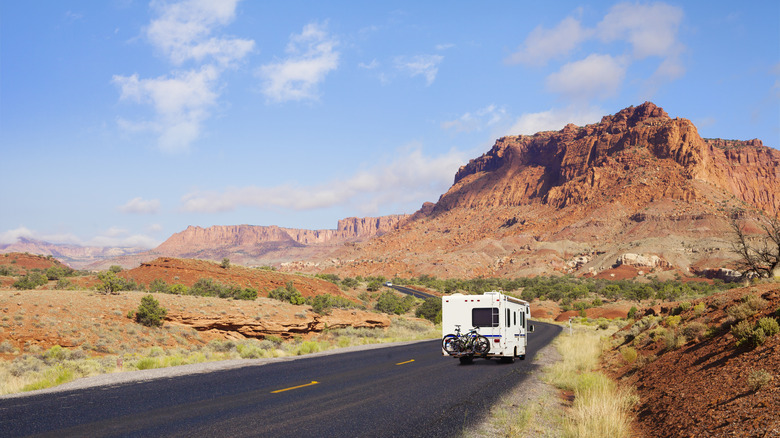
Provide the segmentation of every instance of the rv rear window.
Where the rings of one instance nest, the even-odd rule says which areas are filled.
[[[499,313],[498,308],[472,308],[472,326],[477,327],[499,327]]]

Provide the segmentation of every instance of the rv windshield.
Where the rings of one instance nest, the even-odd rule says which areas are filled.
[[[499,327],[499,313],[498,308],[472,308],[472,326],[477,327]]]

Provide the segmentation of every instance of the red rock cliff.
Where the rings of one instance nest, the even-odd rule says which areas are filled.
[[[512,136],[499,139],[490,151],[464,166],[457,172],[454,185],[438,202],[435,210],[444,211],[457,207],[474,208],[505,205],[522,205],[539,202],[560,208],[601,196],[607,191],[631,187],[639,193],[659,192],[661,196],[688,201],[697,197],[697,189],[693,187],[692,181],[703,181],[722,189],[772,215],[780,210],[780,151],[763,146],[759,140],[743,142],[702,139],[691,122],[683,118],[671,119],[664,110],[649,102],[636,107],[629,107],[611,116],[604,116],[600,123],[580,127],[570,124],[560,131],[538,133],[532,136]],[[649,175],[648,170],[657,169],[658,176]]]

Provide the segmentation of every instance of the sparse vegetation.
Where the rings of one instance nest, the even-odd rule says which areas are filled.
[[[35,271],[29,273],[20,279],[13,283],[13,287],[20,290],[31,290],[48,283],[48,278],[39,272]]]
[[[395,292],[389,290],[382,293],[377,300],[375,307],[378,311],[390,314],[396,314],[400,315],[409,311],[414,305],[416,301],[414,297],[408,295],[402,298],[398,296]]]
[[[755,369],[750,372],[748,378],[747,383],[750,390],[754,391],[758,391],[766,386],[770,383],[773,378],[772,374],[767,371],[763,369],[755,370]]]
[[[565,428],[568,436],[587,437],[631,437],[631,425],[630,408],[638,402],[638,398],[629,387],[619,386],[605,375],[595,371],[602,351],[605,347],[599,332],[589,328],[579,328],[573,335],[561,335],[555,341],[563,359],[547,369],[545,374],[547,381],[559,388],[574,392],[574,399]]]
[[[192,285],[186,293],[190,295],[225,298],[230,298],[242,300],[255,300],[257,297],[257,290],[248,287],[244,288],[239,286],[223,284],[210,278],[201,278]]]
[[[292,281],[288,281],[285,288],[280,287],[270,291],[268,294],[269,298],[275,299],[297,305],[301,305],[305,303],[305,299],[299,291],[295,287]]]

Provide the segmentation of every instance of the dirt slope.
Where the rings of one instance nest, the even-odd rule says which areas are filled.
[[[680,319],[677,328],[673,328],[674,320],[669,319],[678,303],[643,310],[646,321],[651,314],[660,316],[659,322],[640,332],[630,343],[624,335],[632,333],[630,324],[615,335],[619,344],[608,355],[612,375],[633,385],[638,389],[641,401],[635,410],[638,420],[637,430],[641,430],[646,437],[732,436],[749,437],[780,437],[780,335],[769,336],[760,346],[737,345],[737,340],[730,330],[735,322],[728,314],[730,308],[744,304],[746,297],[759,297],[764,301],[763,308],[746,319],[752,326],[762,317],[780,317],[780,284],[762,284],[717,294],[691,302],[691,306],[679,314]],[[763,371],[769,380],[759,389],[751,388],[751,376]],[[636,360],[627,360],[624,351],[630,347],[638,352]],[[668,340],[672,347],[667,347],[668,333],[676,332],[678,337],[676,341]],[[708,331],[701,330],[694,336],[696,322],[705,325]],[[688,339],[679,340],[679,336],[685,333],[688,327]]]

